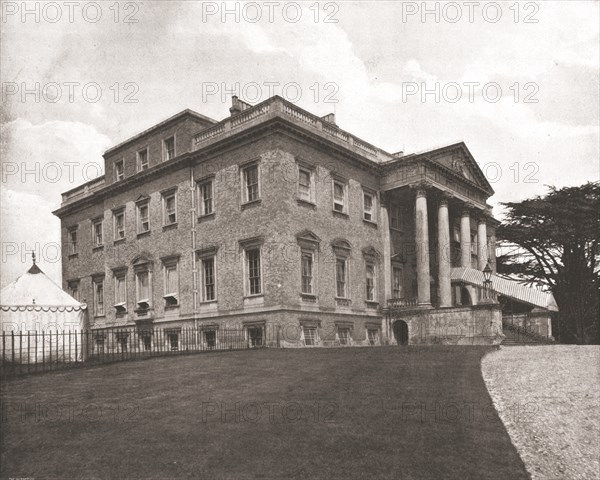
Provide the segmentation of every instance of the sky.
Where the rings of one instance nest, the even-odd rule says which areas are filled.
[[[338,126],[389,152],[418,152],[464,140],[496,193],[489,201],[499,219],[502,215],[501,202],[517,201],[546,192],[548,186],[572,186],[599,179],[599,44],[599,2],[593,1],[496,2],[402,2],[382,1],[348,2],[210,2],[146,1],[140,2],[0,2],[0,51],[2,94],[0,121],[0,154],[2,163],[0,229],[2,251],[0,286],[4,286],[29,268],[32,248],[37,252],[39,266],[56,282],[60,282],[60,221],[50,213],[61,205],[61,193],[103,174],[103,151],[188,107],[218,121],[228,116],[232,93],[253,104],[277,94],[318,115],[335,112]]]

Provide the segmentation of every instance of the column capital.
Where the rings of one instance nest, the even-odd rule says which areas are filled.
[[[426,197],[427,195],[427,191],[432,187],[429,183],[424,181],[420,181],[415,183],[409,184],[409,188],[413,191],[414,191],[417,197]]]
[[[450,199],[451,201],[452,196],[449,192],[443,191],[437,195],[439,206],[449,207],[448,206]]]
[[[477,209],[475,205],[471,203],[467,202],[466,202],[462,205],[461,212],[461,216],[471,216],[477,212]]]
[[[488,212],[479,210],[476,214],[476,218],[479,224],[487,224],[492,217]]]

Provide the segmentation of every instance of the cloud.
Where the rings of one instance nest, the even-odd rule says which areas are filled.
[[[31,254],[32,250],[36,252],[37,262],[41,269],[59,285],[61,281],[60,240],[60,220],[50,213],[56,205],[41,196],[22,191],[11,190],[3,187],[0,194],[2,208],[0,212],[0,222],[2,229],[0,236],[1,256],[1,267],[2,271],[0,288],[13,281],[30,267],[32,259]]]
[[[9,283],[26,270],[32,259],[27,253],[32,249],[36,250],[41,268],[56,282],[60,283],[60,259],[58,247],[60,240],[60,220],[50,213],[60,205],[61,193],[94,178],[103,172],[102,153],[111,142],[109,138],[99,132],[92,126],[77,122],[51,121],[35,124],[20,118],[0,126],[0,132],[3,139],[2,150],[2,177],[0,222],[2,226],[1,235],[2,257],[2,285]]]
[[[56,205],[60,204],[60,194],[100,175],[103,171],[102,153],[112,142],[108,137],[98,132],[95,127],[78,122],[60,121],[56,120],[35,124],[20,118],[0,126],[0,132],[5,142],[2,149],[2,186],[17,191],[25,191],[42,197]]]

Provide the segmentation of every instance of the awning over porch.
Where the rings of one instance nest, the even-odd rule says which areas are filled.
[[[493,289],[497,293],[534,306],[546,309],[550,311],[558,311],[558,307],[552,293],[546,292],[520,284],[517,282],[492,274],[491,279]],[[483,288],[484,284],[484,276],[482,271],[467,267],[457,267],[451,269],[451,280],[463,282],[472,285]]]

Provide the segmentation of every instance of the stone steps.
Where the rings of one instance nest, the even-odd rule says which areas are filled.
[[[505,338],[500,345],[506,346],[545,345],[549,344],[545,340],[539,339],[532,335],[522,332],[518,332],[512,329],[504,327],[503,331]]]

